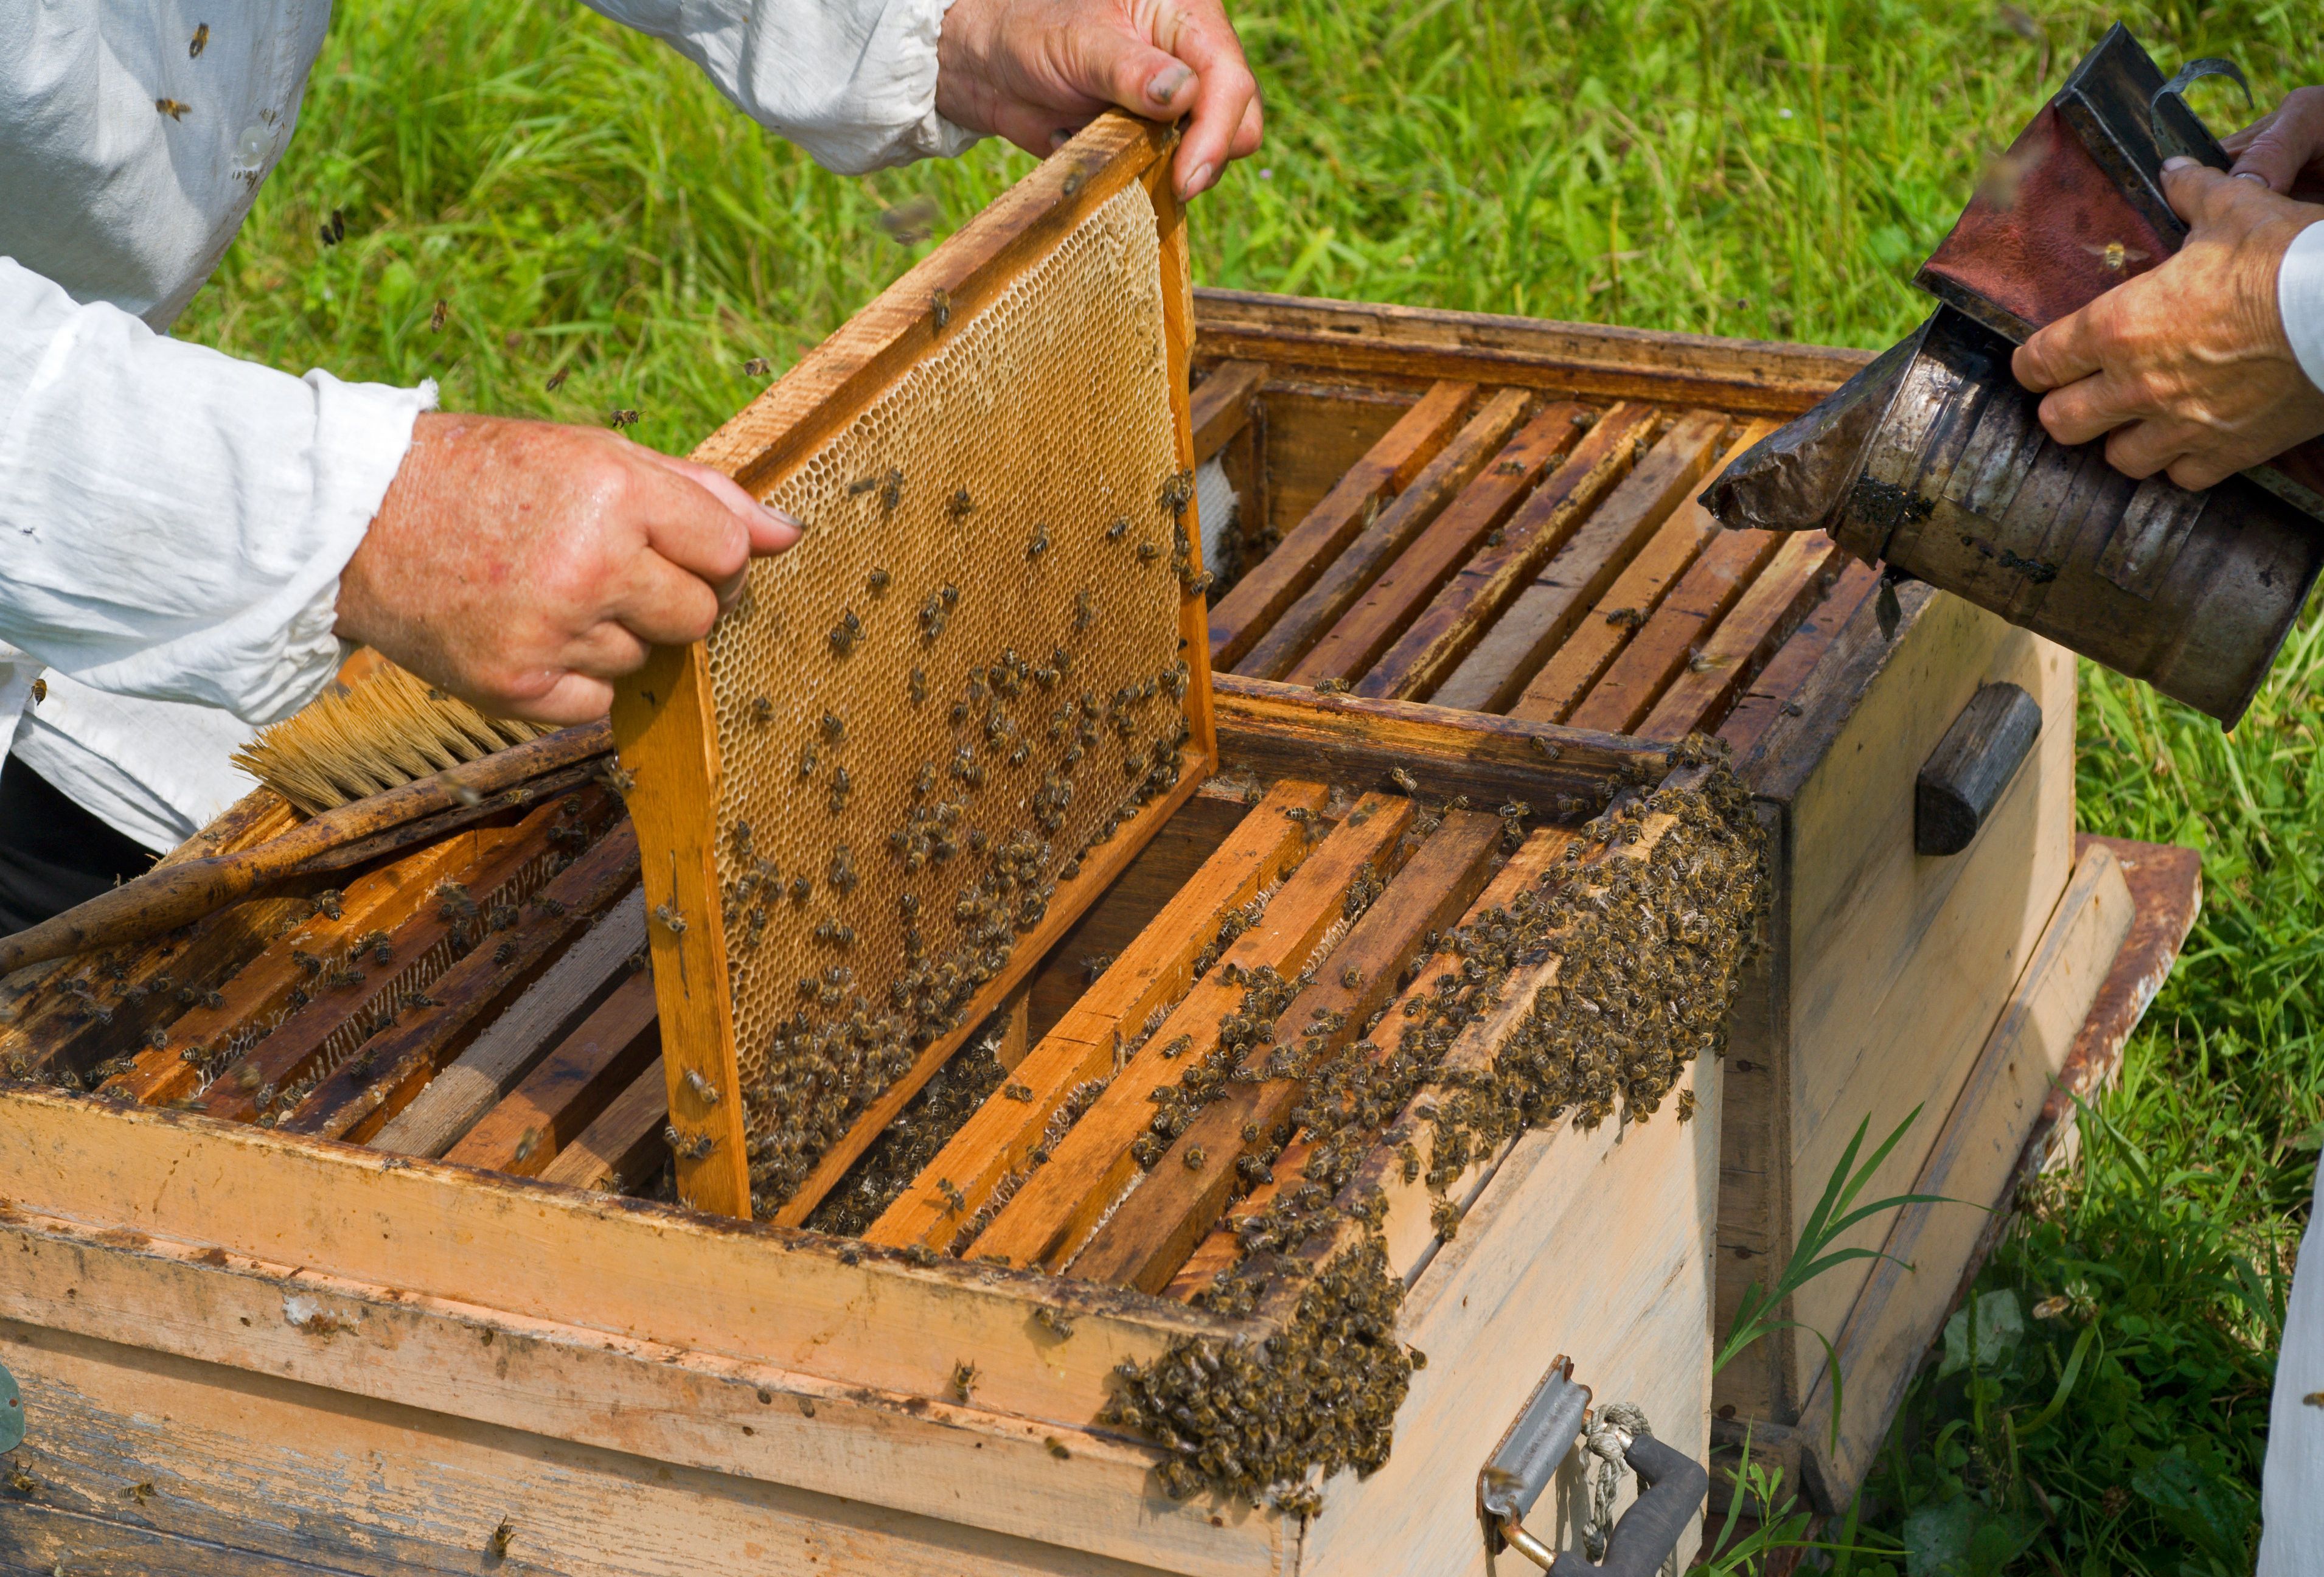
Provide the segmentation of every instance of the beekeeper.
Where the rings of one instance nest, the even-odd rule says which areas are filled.
[[[2275,112],[2224,142],[2236,161],[2226,175],[2181,158],[2164,164],[2167,196],[2191,230],[2179,253],[2033,337],[2015,355],[2019,382],[2044,393],[2041,420],[2053,439],[2074,445],[2105,437],[2108,461],[2135,477],[2165,471],[2177,484],[2203,489],[2324,432],[2324,208],[2291,197],[2324,189],[2324,87],[2293,92]],[[2259,1577],[2310,1577],[2324,1571],[2324,1188],[2319,1188],[2299,1257],[2274,1384],[2263,1487]]]
[[[294,132],[306,80],[327,32],[329,0],[249,0],[197,14],[174,4],[17,7],[0,48],[0,724],[14,732],[0,779],[0,936],[31,925],[144,868],[250,787],[227,760],[257,726],[288,715],[324,689],[352,644],[367,644],[432,680],[499,712],[558,724],[596,717],[649,646],[701,638],[752,555],[781,551],[798,529],[716,474],[595,429],[437,411],[436,392],[285,374],[166,337],[221,258]],[[1187,126],[1171,173],[1181,196],[1195,196],[1260,140],[1257,89],[1219,0],[587,0],[612,19],[662,38],[699,66],[736,106],[835,171],[853,174],[962,150],[987,133],[1044,153],[1109,105]]]

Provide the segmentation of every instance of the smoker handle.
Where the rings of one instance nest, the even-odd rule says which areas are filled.
[[[1620,1517],[1608,1540],[1604,1562],[1596,1564],[1576,1552],[1561,1552],[1548,1568],[1551,1577],[1654,1577],[1670,1558],[1708,1493],[1708,1470],[1676,1449],[1647,1436],[1633,1440],[1625,1452],[1626,1462],[1649,1487]]]

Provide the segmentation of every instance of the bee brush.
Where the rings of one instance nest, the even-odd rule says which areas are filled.
[[[572,769],[613,751],[611,726],[604,720],[550,733],[538,725],[492,719],[398,669],[387,667],[349,689],[326,696],[262,734],[235,760],[310,816],[290,831],[252,849],[162,866],[38,925],[0,940],[0,977],[27,965],[94,948],[135,943],[193,922],[276,881],[344,865],[348,855],[383,853],[413,840],[394,835],[420,819],[484,809],[487,797],[531,798],[524,788],[547,775],[575,776]]]

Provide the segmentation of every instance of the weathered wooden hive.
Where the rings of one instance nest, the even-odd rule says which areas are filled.
[[[1713,1434],[1710,1326],[1783,1248],[1848,1132],[1923,1102],[2012,1167],[2033,1115],[1961,1096],[1996,1060],[2046,1071],[2081,1022],[2129,919],[2112,858],[2070,862],[2070,673],[2052,648],[1908,588],[1893,642],[1873,630],[1868,581],[1821,547],[1716,539],[1685,501],[1715,457],[1845,376],[1848,354],[1188,291],[1159,134],[1108,119],[1051,160],[706,445],[704,454],[828,535],[756,573],[750,610],[696,651],[661,653],[616,707],[620,770],[574,772],[441,838],[243,903],[152,945],[23,973],[0,990],[0,1359],[23,1385],[31,1431],[0,1480],[0,1572],[106,1552],[141,1570],[1376,1572],[1485,1570],[1478,1470],[1555,1361],[1700,1461]],[[895,390],[941,384],[1044,267],[1123,278],[1086,300],[1109,389],[1145,378],[1147,425],[1106,428],[1103,465],[1012,487],[898,420]],[[2019,683],[2043,707],[2041,742],[1960,856],[1912,853],[1914,774],[1986,681]],[[1821,1349],[1773,1342],[1720,1376],[1720,1400],[1804,1450]],[[1928,1319],[1868,1316],[1861,1277],[1791,1312],[1898,1348]],[[1010,454],[1006,391],[974,366],[936,392]],[[1572,1461],[1527,1525],[1559,1548],[1583,1545],[1588,1494]],[[263,840],[291,812],[257,795],[186,853]],[[956,543],[980,544],[1029,591],[982,607]],[[1887,1419],[1849,1370],[1849,1441]],[[1950,1152],[1925,1136],[1899,1149],[1899,1183]],[[1970,1245],[1935,1249],[1948,1299]],[[1232,578],[1204,613],[1203,553]],[[1843,1487],[1858,1457],[1804,1468]]]

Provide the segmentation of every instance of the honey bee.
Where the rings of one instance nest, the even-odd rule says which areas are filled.
[[[762,356],[752,356],[744,362],[742,371],[746,376],[756,378],[768,377],[771,372],[771,364],[768,359]]]
[[[931,316],[935,329],[940,332],[948,326],[952,314],[952,304],[947,290],[937,288],[931,291],[930,300]]]
[[[192,106],[171,97],[159,97],[154,102],[157,112],[175,121],[180,121]]]
[[[1036,524],[1034,534],[1028,546],[1027,556],[1029,560],[1038,562],[1049,549],[1051,543],[1047,526],[1041,524]]]
[[[198,25],[190,39],[188,51],[189,58],[198,59],[206,48],[209,38],[210,29],[208,23],[205,23]]]
[[[319,235],[323,245],[329,247],[336,246],[344,240],[346,226],[343,209],[333,208],[328,218],[318,226]]]
[[[2099,258],[2109,272],[2123,273],[2131,263],[2147,262],[2152,254],[2144,251],[2129,246],[2117,239],[2100,245],[2083,244],[2082,249],[2092,255]]]
[[[822,715],[819,725],[825,739],[834,745],[844,743],[846,731],[844,720],[835,713],[826,710]]]
[[[1140,541],[1136,550],[1136,555],[1140,564],[1152,564],[1161,557],[1161,549],[1157,544],[1149,540]]]
[[[37,705],[46,700],[48,694],[48,687],[45,678],[37,678],[32,682],[31,694],[33,704]]]
[[[716,1105],[720,1099],[720,1093],[702,1074],[698,1069],[687,1068],[683,1076],[685,1086],[705,1105]]]
[[[1352,687],[1347,679],[1338,678],[1327,678],[1317,682],[1313,687],[1317,695],[1333,695],[1348,693]]]
[[[883,567],[875,567],[868,573],[866,582],[868,590],[875,596],[884,594],[892,581],[890,572]]]
[[[956,521],[963,520],[974,512],[975,505],[968,489],[964,485],[958,488],[947,502],[946,509],[949,518]]]
[[[569,369],[558,368],[550,374],[544,383],[544,388],[547,392],[554,393],[563,386],[569,375]]]
[[[850,655],[861,639],[863,632],[863,627],[859,616],[851,609],[844,611],[842,619],[829,632],[829,642],[835,655],[843,659]]]
[[[671,904],[664,903],[656,906],[652,912],[652,918],[674,936],[683,935],[688,927],[683,914]]]
[[[899,468],[890,468],[882,479],[880,493],[880,502],[883,515],[891,514],[899,503],[906,474]]]
[[[1050,1455],[1060,1461],[1070,1460],[1072,1453],[1070,1449],[1054,1436],[1044,1436],[1044,1446]]]

